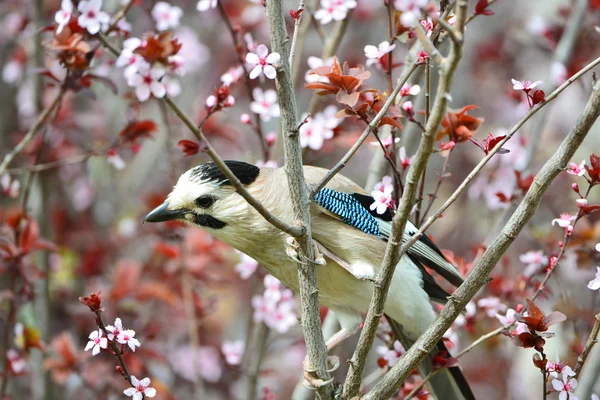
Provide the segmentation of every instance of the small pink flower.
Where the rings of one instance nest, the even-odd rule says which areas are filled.
[[[115,321],[114,326],[110,325],[106,326],[106,330],[109,332],[107,336],[109,340],[114,341],[116,337],[118,337],[121,332],[125,330],[122,324],[122,322],[120,318],[116,318]]]
[[[26,359],[21,356],[17,351],[11,348],[6,352],[7,359],[10,364],[10,368],[15,374],[19,374],[27,370],[27,363]]]
[[[206,106],[207,108],[211,108],[217,105],[218,101],[216,96],[212,95],[211,95],[207,97],[206,102]]]
[[[530,251],[519,256],[519,260],[526,265],[524,273],[525,277],[530,277],[537,272],[540,268],[548,263],[548,257],[544,255],[542,250],[538,251]]]
[[[151,67],[147,64],[141,64],[138,69],[138,72],[128,77],[127,82],[130,87],[135,87],[135,92],[137,97],[140,102],[143,102],[149,99],[151,95],[157,98],[163,98],[166,93],[166,88],[160,81],[165,74],[164,68],[156,67]]]
[[[222,75],[220,79],[223,83],[224,86],[229,86],[233,83],[237,82],[243,75],[243,69],[242,65],[237,67],[233,67],[229,69],[226,73]]]
[[[390,45],[389,41],[382,41],[377,47],[372,45],[368,45],[364,47],[364,52],[367,59],[367,67],[375,63],[380,59],[386,54],[391,52],[396,46],[395,44]]]
[[[197,4],[197,10],[201,12],[206,11],[217,6],[217,1],[219,0],[200,0]]]
[[[249,75],[250,79],[254,79],[264,74],[269,79],[274,79],[276,76],[276,71],[272,64],[276,64],[280,59],[280,55],[275,52],[269,54],[268,48],[262,44],[257,47],[256,53],[250,52],[246,55],[246,62],[253,67]]]
[[[575,373],[566,363],[559,360],[558,354],[556,354],[555,361],[548,361],[546,368],[551,376],[558,379],[560,373],[569,377],[577,375]]]
[[[235,341],[224,341],[222,345],[221,349],[225,357],[226,362],[231,365],[239,365],[241,361],[242,357],[244,353],[245,345],[242,340],[237,340]]]
[[[339,21],[345,19],[349,9],[354,9],[357,5],[357,0],[320,0],[321,8],[315,12],[314,17],[321,25],[325,25],[334,20]]]
[[[407,169],[411,164],[414,157],[407,157],[406,152],[405,146],[401,146],[399,150],[399,155],[403,171]]]
[[[337,110],[336,106],[332,105],[327,107],[321,112],[319,112],[307,120],[300,128],[299,138],[301,147],[303,148],[308,147],[313,150],[317,150],[321,149],[324,143],[325,139],[329,139],[333,138],[334,134],[333,130],[340,124],[342,120],[336,117]],[[302,116],[302,120],[307,119],[307,114]]]
[[[145,378],[139,381],[135,376],[131,375],[131,384],[134,386],[123,391],[126,396],[131,397],[135,400],[141,400],[145,396],[150,398],[155,397],[156,393],[156,389],[149,387],[151,382],[149,378]]]
[[[84,350],[87,351],[92,349],[92,355],[96,355],[100,353],[101,349],[107,349],[108,341],[106,337],[103,337],[103,332],[99,329],[90,333],[89,337],[89,341],[86,346]]]
[[[55,33],[60,34],[64,28],[69,22],[71,18],[73,11],[73,5],[72,0],[62,0],[61,5],[61,10],[57,11],[55,15],[55,21],[58,25]]]
[[[4,173],[0,178],[0,194],[7,197],[14,198],[18,197],[20,189],[20,181],[16,179],[13,181],[8,173]]]
[[[421,25],[424,29],[428,37],[430,37],[433,31],[433,22],[431,18],[429,17],[425,20],[421,20],[420,23]]]
[[[179,7],[175,6],[171,6],[168,2],[158,1],[154,6],[151,12],[152,16],[156,22],[156,27],[158,31],[161,31],[171,29],[177,27],[180,19],[183,14],[183,10]]]
[[[277,97],[277,93],[272,88],[264,91],[260,88],[253,88],[253,93],[254,101],[250,105],[250,110],[254,113],[260,115],[261,119],[266,122],[270,121],[272,117],[277,119],[280,115],[280,110]]]
[[[271,146],[276,142],[277,138],[277,134],[274,132],[270,132],[265,136],[265,140],[268,146]]]
[[[386,361],[388,366],[390,367],[394,366],[402,355],[406,352],[401,343],[397,340],[395,340],[392,349],[390,349],[386,346],[378,346],[376,350]]]
[[[422,50],[417,53],[417,59],[418,63],[423,63],[425,60],[429,58],[428,54],[426,51]]]
[[[392,135],[388,136],[383,139],[381,139],[381,143],[386,149],[390,149],[390,148],[392,145]],[[373,142],[372,142],[369,144],[373,146],[380,147],[381,146],[379,142],[377,141]],[[400,138],[396,137],[393,142],[395,143],[399,143],[400,142]]]
[[[125,67],[124,74],[126,78],[136,74],[141,64],[147,64],[143,57],[133,52],[142,44],[142,40],[138,38],[132,37],[133,38],[126,39],[123,43],[123,49],[120,54],[115,63],[116,67]]]
[[[585,160],[584,160],[578,165],[573,162],[570,163],[569,168],[567,171],[569,174],[581,177],[582,176],[586,173],[585,164]]]
[[[249,114],[247,113],[242,113],[240,117],[240,122],[242,122],[244,124],[250,124],[251,122],[251,118]]]
[[[106,13],[99,10],[102,6],[102,0],[81,0],[78,5],[78,10],[80,11],[80,15],[78,18],[78,23],[80,27],[87,29],[89,33],[93,35],[98,33],[101,29],[105,29],[110,21],[110,16]]]
[[[397,10],[402,12],[400,20],[403,26],[408,27],[412,27],[416,26],[421,18],[422,10],[429,2],[429,0],[394,0],[394,5]]]
[[[378,191],[390,194],[393,192],[393,178],[390,176],[385,175],[380,182],[376,183],[374,187],[374,191]]]
[[[538,81],[532,82],[527,80],[523,81],[518,81],[514,79],[511,79],[511,80],[513,84],[513,88],[514,90],[523,91],[527,93],[532,89],[542,84],[542,81]]]
[[[500,314],[496,312],[495,317],[499,320],[501,324],[506,326],[511,325],[514,323],[519,316],[514,309],[510,308],[506,311],[505,317]]]
[[[242,279],[247,280],[256,270],[258,266],[258,262],[254,259],[250,257],[245,254],[241,253],[240,262],[234,266],[235,271],[239,273]]]
[[[478,301],[477,304],[478,307],[486,309],[486,312],[489,317],[495,317],[498,312],[501,311],[507,310],[507,306],[501,302],[499,298],[495,297],[486,297],[488,298],[483,298]]]
[[[563,373],[562,380],[554,379],[552,381],[552,385],[555,390],[560,392],[559,396],[559,400],[578,400],[576,396],[572,393],[577,386],[577,380],[574,378],[569,378],[569,376]]]
[[[553,219],[552,222],[552,226],[557,225],[560,227],[565,228],[571,226],[571,222],[575,220],[577,216],[573,216],[568,213],[561,213],[559,218]]]
[[[600,288],[600,267],[597,267],[597,271],[595,275],[595,278],[588,283],[587,287],[592,290],[599,290]]]
[[[121,331],[117,337],[117,342],[121,344],[126,344],[131,350],[131,351],[135,352],[136,347],[140,347],[141,343],[134,337],[135,335],[135,331],[133,330],[123,330],[125,331]]]
[[[370,206],[370,210],[376,210],[377,214],[384,214],[388,208],[394,208],[394,200],[391,194],[392,193],[388,193],[380,191],[373,191],[372,194],[374,201]]]
[[[419,94],[421,89],[419,85],[412,85],[408,83],[404,84],[400,91],[400,96],[403,97],[410,95],[415,95]]]
[[[412,102],[413,101],[407,101],[402,104],[402,108],[404,112],[405,112],[410,116],[412,116],[414,113],[414,106]]]

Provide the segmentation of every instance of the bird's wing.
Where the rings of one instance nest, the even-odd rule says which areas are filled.
[[[384,214],[377,214],[376,210],[371,210],[369,206],[376,201],[357,185],[343,176],[337,175],[329,184],[315,195],[314,200],[322,212],[370,235],[378,236],[383,240],[387,241],[391,233],[391,223],[393,215],[390,209],[386,210]],[[463,278],[449,261],[447,261],[437,246],[426,235],[422,235],[419,239],[408,251],[410,257],[434,270],[455,286],[462,284]],[[311,167],[308,172],[305,166],[305,174],[309,183],[316,183],[323,170]],[[418,230],[411,222],[407,221],[403,237],[403,242],[407,242]]]

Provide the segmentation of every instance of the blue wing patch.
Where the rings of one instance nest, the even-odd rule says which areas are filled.
[[[379,236],[381,235],[379,224],[376,219],[362,203],[350,194],[336,191],[327,188],[323,188],[314,196],[314,200],[318,205],[339,216],[343,222],[348,224],[368,234]]]

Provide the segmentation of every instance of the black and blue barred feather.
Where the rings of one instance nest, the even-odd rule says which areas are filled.
[[[363,204],[352,195],[347,193],[339,192],[327,188],[323,188],[314,196],[314,200],[318,205],[339,216],[343,222],[348,224],[368,234],[380,236],[381,232],[379,228],[379,224],[376,219]]]

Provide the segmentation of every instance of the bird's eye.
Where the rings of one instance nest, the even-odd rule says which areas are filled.
[[[215,198],[211,196],[201,196],[195,200],[195,204],[200,207],[205,209],[208,208],[214,204],[215,200]]]

